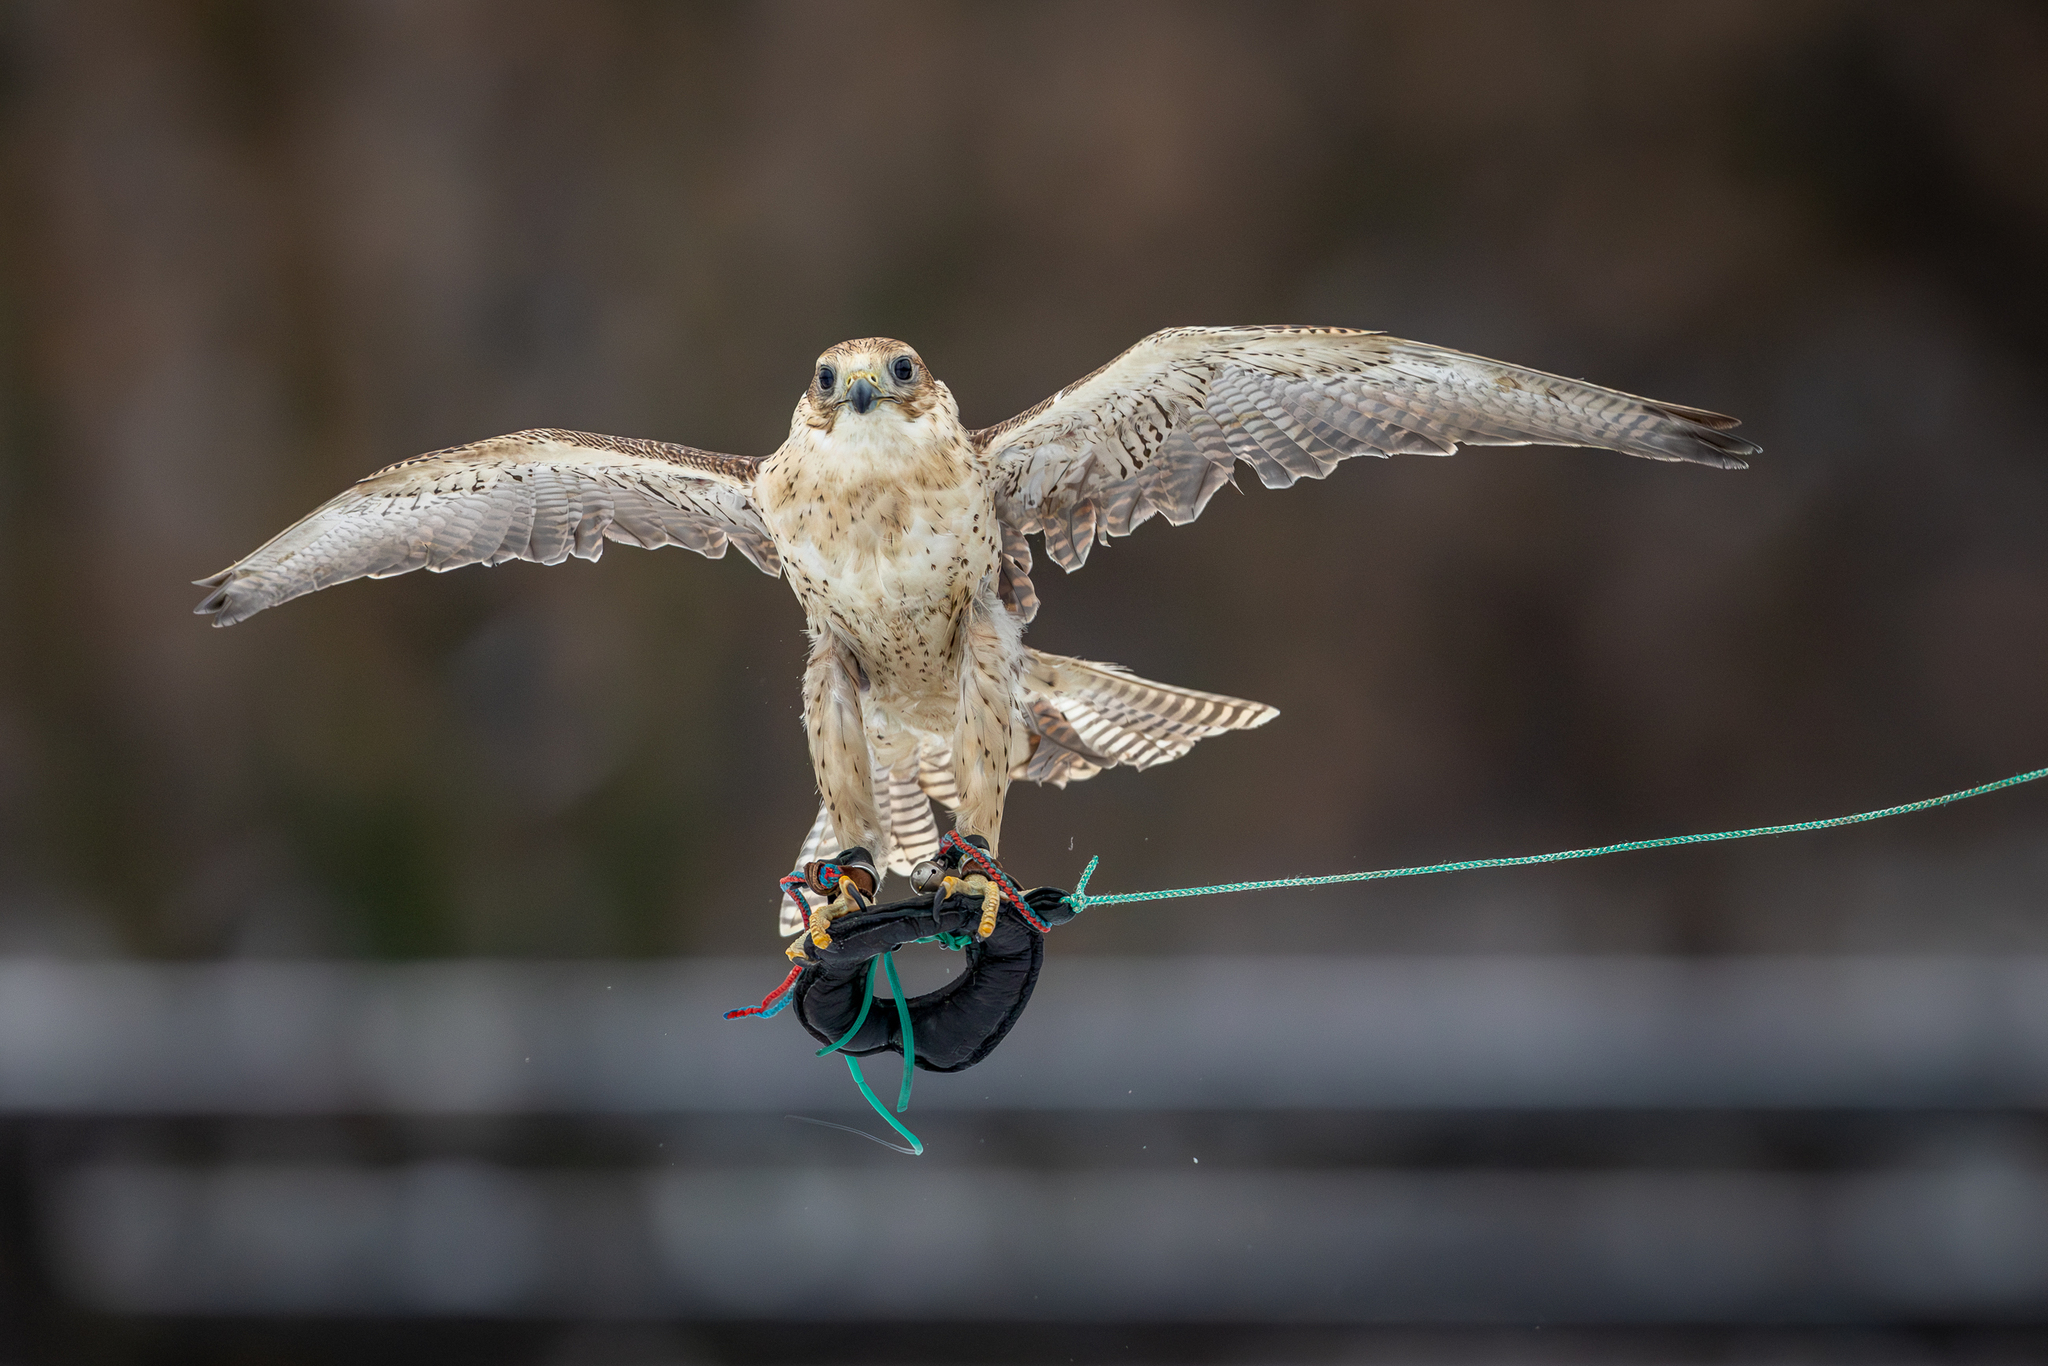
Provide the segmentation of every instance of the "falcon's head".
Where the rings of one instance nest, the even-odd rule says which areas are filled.
[[[827,350],[816,361],[810,386],[798,411],[798,422],[830,431],[841,421],[867,422],[886,421],[915,422],[944,404],[949,395],[944,385],[935,381],[917,353],[906,344],[887,338],[867,338],[843,342]]]

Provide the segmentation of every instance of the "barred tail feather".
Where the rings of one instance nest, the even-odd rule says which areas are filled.
[[[1228,731],[1255,728],[1278,716],[1277,709],[1264,704],[1140,679],[1119,666],[1029,650],[1024,678],[1026,723],[1031,734],[1028,754],[1013,766],[1013,777],[1063,786],[1118,764],[1144,769],[1180,757],[1202,739]]]
[[[961,804],[951,762],[950,748],[935,745],[921,752],[918,782],[921,789],[932,800],[949,812],[956,811]]]
[[[891,844],[887,871],[907,875],[916,863],[937,853],[941,837],[929,797],[920,784],[921,765],[917,759],[898,766],[888,776],[886,801],[882,806],[884,818],[889,825]]]

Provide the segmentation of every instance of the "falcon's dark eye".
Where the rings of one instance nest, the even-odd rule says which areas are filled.
[[[836,383],[836,376],[833,367],[826,365],[819,368],[817,376],[817,382],[820,392],[828,394],[833,391]]]
[[[899,383],[909,383],[914,379],[916,371],[914,362],[907,356],[897,357],[892,366],[892,374]]]

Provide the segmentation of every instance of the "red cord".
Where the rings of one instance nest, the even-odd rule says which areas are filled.
[[[1050,926],[1036,916],[1023,899],[1015,884],[985,852],[969,842],[956,830],[947,834],[941,845],[941,849],[952,848],[973,860],[990,880],[996,883],[1003,895],[1027,922],[1041,932],[1049,932]]]
[[[763,998],[759,1005],[725,1012],[724,1019],[731,1020],[751,1016],[768,1014],[779,1008],[780,1001],[795,985],[803,969],[803,964],[792,968],[780,984]]]

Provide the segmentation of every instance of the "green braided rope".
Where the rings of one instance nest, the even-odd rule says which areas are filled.
[[[2048,777],[2046,767],[1950,794],[1860,814],[1767,827],[1649,839],[1537,855],[1475,859],[1429,865],[1321,876],[1285,878],[1146,892],[1090,896],[1084,891],[1101,858],[1092,856],[1068,902],[1078,912],[1093,906],[1140,902],[1244,891],[1317,886],[1482,869],[1524,866],[1681,845],[1699,844],[1835,828],[1926,810]]]

